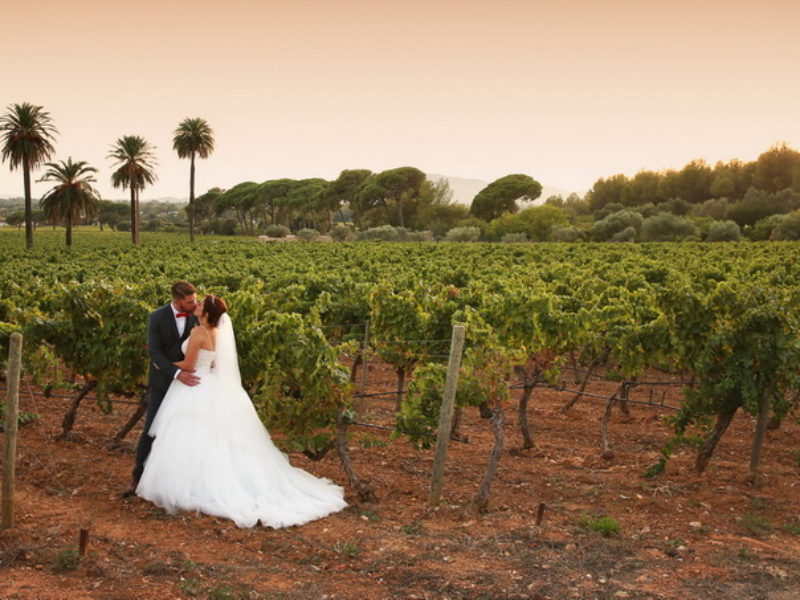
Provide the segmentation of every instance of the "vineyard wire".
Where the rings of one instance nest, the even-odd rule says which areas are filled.
[[[521,384],[519,385],[509,385],[507,389],[532,389],[537,387],[541,388],[545,388],[560,392],[568,392],[594,399],[600,399],[609,401],[614,397],[589,393],[571,389],[564,387],[545,384],[537,384],[529,385]],[[661,407],[673,410],[680,410],[679,408],[664,403],[648,402],[638,400],[628,399],[624,402],[652,407]]]
[[[391,344],[416,343],[443,343],[450,344],[451,340],[447,339],[413,339],[391,340],[385,340],[372,338],[371,341],[372,343],[381,344]]]
[[[32,397],[67,399],[74,399],[75,395],[55,394],[35,391],[31,389],[29,380],[25,382],[28,388],[28,395]],[[120,400],[109,398],[106,401],[112,404],[139,405],[140,401]],[[92,398],[96,399],[96,395],[86,395],[87,399]],[[0,388],[0,391],[6,391],[6,388]]]
[[[601,375],[596,372],[592,372],[590,373],[588,369],[584,369],[576,367],[566,366],[567,365],[560,367],[561,370],[566,371],[571,371],[583,374],[589,374],[590,378],[595,379],[601,380],[603,379],[602,375]]]
[[[423,437],[435,438],[437,434],[428,432],[420,432],[382,425],[369,423],[365,423],[357,421],[347,420],[348,425],[364,427],[390,431],[397,431],[405,434]],[[451,440],[466,444],[470,441],[465,438],[451,436]]]
[[[37,394],[32,390],[29,377],[26,377],[24,380],[35,412],[38,416],[39,412],[38,402],[34,399]],[[26,453],[26,457],[32,457],[37,462],[39,466],[49,471],[51,470],[49,468],[37,453]],[[49,428],[45,428],[49,436],[54,435],[54,431]],[[21,366],[21,374],[25,373],[24,362]],[[3,391],[7,391],[6,387]]]
[[[662,381],[637,380],[628,383],[629,387],[633,387],[641,385],[654,386],[693,386],[698,384],[694,381],[668,381],[666,382]],[[571,371],[583,374],[589,373],[589,370],[575,367],[564,366],[559,369],[565,371]],[[593,372],[589,374],[593,380],[607,381],[601,374]]]
[[[418,353],[414,353],[413,358],[436,358],[449,357],[449,354]],[[357,352],[352,354],[346,353],[342,353],[341,356],[352,358],[356,358],[360,353],[361,355],[368,354],[372,358],[376,357],[376,352],[379,352],[379,349],[374,349],[368,353],[363,353]]]
[[[355,394],[351,397],[356,398],[364,398],[384,396],[390,396],[404,395],[408,392],[408,388],[400,391],[380,392],[360,394]]]
[[[449,358],[449,354],[431,354],[425,353],[421,354],[417,353],[413,355],[416,358]]]
[[[611,397],[570,389],[565,387],[540,384],[531,385],[509,385],[507,389],[530,389],[534,387],[548,388],[557,391],[574,393],[589,398],[608,401]],[[371,339],[369,343],[375,346],[388,346],[404,344],[443,344],[451,342],[445,339],[421,339],[393,340]],[[420,432],[408,431],[383,425],[350,421],[351,425],[404,433],[424,437],[433,437],[433,434]],[[409,389],[384,392],[354,394],[351,398],[392,397],[404,397]],[[692,385],[692,382],[647,382],[640,381],[627,383],[630,388],[645,385]],[[345,329],[366,328],[367,322],[341,325],[331,325],[317,326],[321,329]],[[30,382],[28,382],[28,391],[30,396],[71,399],[71,395],[34,392],[30,387]],[[661,407],[673,410],[678,408],[666,404],[628,399],[628,403],[652,407]],[[141,401],[135,401],[107,398],[106,402],[112,405],[139,405]],[[562,369],[587,374],[597,379],[603,379],[599,374],[589,373],[589,370],[566,366]],[[418,354],[417,358],[448,358],[450,354]],[[378,351],[379,347],[373,350]]]
[[[647,381],[636,381],[634,382],[629,382],[629,387],[634,387],[643,385],[646,386],[693,386],[698,385],[698,382],[693,381],[679,382],[669,382]]]
[[[362,328],[366,326],[366,322],[359,323],[343,324],[338,324],[318,325],[317,327],[321,329],[345,329]]]
[[[569,392],[596,399],[610,400],[610,397],[572,389],[566,387],[543,384],[526,385],[521,384],[507,386],[509,390],[540,388],[545,388],[560,392]],[[406,395],[409,389],[359,394],[353,394],[351,398],[368,398],[373,397]],[[66,399],[73,399],[75,395],[57,394],[42,392],[37,392],[31,389],[30,382],[26,379],[29,397],[36,397]],[[654,407],[662,407],[674,410],[679,410],[679,408],[663,403],[627,399],[628,403]],[[647,385],[691,385],[674,382],[631,382],[627,384],[630,388]],[[141,401],[126,400],[110,398],[104,400],[110,404],[129,405],[139,405]],[[425,355],[430,356],[442,357],[448,355]],[[5,387],[0,390],[5,391]]]

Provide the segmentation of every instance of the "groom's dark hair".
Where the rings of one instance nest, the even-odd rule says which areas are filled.
[[[172,285],[171,292],[172,298],[177,300],[182,299],[192,294],[196,293],[195,287],[190,283],[186,281],[181,280],[176,282]]]

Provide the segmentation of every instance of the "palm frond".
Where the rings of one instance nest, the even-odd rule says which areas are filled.
[[[93,174],[98,171],[85,161],[74,162],[70,156],[66,161],[46,164],[47,170],[44,175],[39,181],[51,181],[56,184],[41,199],[39,203],[49,221],[56,223],[76,223],[82,219],[95,217],[99,208],[100,194],[91,186],[96,180]]]
[[[112,146],[108,157],[114,161],[114,166],[118,168],[112,173],[111,180],[114,187],[143,189],[147,185],[153,184],[157,179],[154,169],[157,164],[154,149],[142,136],[130,135],[119,138]]]
[[[194,153],[201,158],[205,159],[213,153],[215,141],[213,131],[206,119],[199,118],[187,118],[180,122],[174,133],[173,144],[173,148],[181,159],[189,157]]]
[[[3,161],[8,161],[11,169],[15,169],[27,161],[29,168],[35,168],[46,161],[55,151],[53,144],[57,130],[53,124],[49,114],[43,107],[25,102],[21,104],[12,104],[7,107],[7,112],[0,117],[0,156]]]

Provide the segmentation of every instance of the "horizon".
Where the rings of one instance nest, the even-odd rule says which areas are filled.
[[[680,0],[667,7],[617,0],[600,5],[583,0],[545,7],[518,1],[424,4],[418,0],[387,6],[351,0],[335,5],[314,0],[288,5],[271,1],[254,6],[242,0],[226,3],[142,0],[134,6],[84,0],[69,4],[47,0],[35,5],[12,4],[5,9],[10,27],[0,44],[5,57],[25,46],[25,59],[4,63],[7,84],[0,96],[0,110],[25,101],[45,107],[59,131],[52,160],[85,160],[99,170],[97,188],[103,197],[125,199],[126,191],[110,187],[109,146],[122,135],[140,134],[156,147],[158,183],[142,190],[141,201],[188,197],[188,160],[179,160],[172,149],[172,132],[183,117],[205,117],[215,132],[216,152],[197,163],[196,196],[215,186],[229,188],[241,181],[317,177],[332,180],[344,169],[366,168],[376,172],[405,165],[449,177],[490,182],[510,173],[525,173],[546,186],[583,195],[599,177],[681,168],[692,160],[749,162],[778,142],[800,148],[800,125],[794,100],[800,93],[800,83],[790,76],[800,61],[793,30],[800,8],[787,0],[771,0],[730,10],[718,0],[699,5]],[[0,197],[22,197],[22,175],[0,164]],[[50,184],[33,185],[33,196],[39,199]],[[53,70],[53,57],[74,68]]]

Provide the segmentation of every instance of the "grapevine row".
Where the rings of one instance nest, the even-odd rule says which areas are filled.
[[[697,244],[593,246],[589,245],[300,244],[264,246],[239,240],[216,240],[191,248],[166,236],[147,238],[140,249],[109,243],[110,237],[89,239],[68,253],[46,243],[32,253],[21,252],[0,237],[0,345],[14,329],[25,332],[30,369],[50,353],[94,390],[101,402],[115,393],[146,399],[144,327],[149,310],[165,301],[171,281],[183,277],[227,298],[236,327],[243,380],[268,428],[283,432],[287,448],[316,458],[336,447],[362,497],[371,496],[367,484],[359,480],[346,456],[346,429],[353,407],[357,371],[364,351],[391,365],[397,375],[397,428],[414,434],[414,443],[426,447],[436,426],[451,326],[461,322],[468,328],[457,398],[458,406],[476,405],[492,416],[496,442],[491,455],[499,457],[511,381],[520,383],[518,422],[523,448],[535,445],[527,409],[538,384],[557,382],[568,364],[582,365],[588,378],[593,372],[623,382],[619,394],[608,401],[604,421],[616,404],[626,411],[626,382],[636,382],[651,368],[683,373],[693,382],[674,421],[675,437],[665,442],[663,459],[649,471],[652,476],[662,472],[674,447],[703,432],[708,417],[715,422],[700,443],[696,469],[702,472],[735,412],[741,409],[758,417],[749,472],[756,477],[766,423],[778,421],[797,404],[800,357],[800,269],[793,244],[704,246]],[[371,323],[368,348],[362,346],[365,322]],[[344,354],[359,357],[347,367],[342,361]]]

